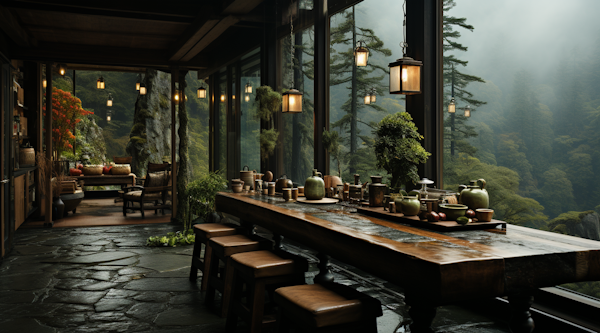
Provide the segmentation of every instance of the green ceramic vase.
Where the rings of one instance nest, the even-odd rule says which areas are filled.
[[[475,210],[479,208],[489,208],[489,196],[487,190],[484,189],[486,182],[483,178],[478,180],[471,180],[469,186],[468,186],[460,192],[460,203],[466,205],[470,209]],[[478,186],[478,182],[481,182],[482,186]]]
[[[313,169],[313,176],[307,178],[305,182],[304,191],[305,196],[307,200],[320,200],[324,198],[325,194],[325,189],[324,180],[321,178],[322,174],[315,169]]]
[[[420,206],[420,202],[416,196],[399,196],[395,198],[395,203],[398,210],[402,213],[407,216],[414,216],[419,214],[421,205]]]

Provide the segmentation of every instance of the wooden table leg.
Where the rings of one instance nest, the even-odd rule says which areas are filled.
[[[406,293],[405,303],[410,307],[408,312],[412,320],[410,327],[410,332],[415,333],[431,333],[435,332],[431,328],[432,323],[436,315],[437,307],[424,300],[424,297],[414,293]]]
[[[284,237],[282,235],[278,234],[273,234],[274,248],[277,250],[283,250],[284,248],[283,244],[282,243]]]
[[[507,298],[509,302],[511,310],[511,318],[509,326],[513,333],[529,333],[533,332],[535,326],[529,310],[533,302],[533,297],[529,294],[518,294],[516,295],[512,295]]]
[[[317,266],[319,268],[320,272],[315,277],[313,281],[316,283],[331,282],[333,282],[334,278],[333,274],[330,272],[329,267],[329,256],[326,254],[319,252],[317,255],[319,262]]]
[[[247,222],[243,220],[240,220],[240,224],[241,226],[245,231],[247,236],[255,235],[256,234],[255,225],[251,223]]]

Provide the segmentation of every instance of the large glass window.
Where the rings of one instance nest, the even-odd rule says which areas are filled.
[[[198,80],[196,72],[189,72],[186,78],[187,87],[186,92],[187,99],[186,104],[188,115],[188,133],[190,142],[189,147],[189,152],[190,166],[192,170],[192,180],[200,178],[208,172],[208,149],[209,137],[208,133],[209,129],[209,115],[208,98],[197,98],[197,89],[203,87],[207,89],[206,96],[210,96],[207,84],[202,80]]]
[[[260,170],[260,148],[259,144],[260,126],[260,122],[257,116],[256,88],[260,86],[260,49],[258,49],[242,58],[241,65],[241,75],[240,86],[241,90],[240,109],[240,142],[241,166],[248,165],[251,170]]]
[[[215,131],[214,135],[215,163],[215,170],[222,170],[224,173],[227,169],[227,90],[227,73],[226,69],[224,69],[218,73],[216,80],[215,103],[214,117],[215,121],[214,125]]]
[[[338,155],[330,154],[330,173],[336,175],[340,172],[344,182],[351,182],[355,173],[360,173],[362,182],[369,181],[369,175],[381,174],[389,184],[387,173],[383,170],[378,170],[373,147],[375,137],[374,132],[375,127],[386,115],[405,111],[404,100],[400,95],[389,95],[389,87],[388,64],[401,56],[401,51],[398,45],[402,40],[402,22],[399,18],[402,12],[402,1],[388,3],[384,6],[376,5],[377,1],[366,0],[330,17],[330,69],[329,73],[330,89],[330,132],[336,131],[340,140],[341,148]],[[369,49],[368,66],[360,67],[355,65],[354,50],[360,41]],[[371,95],[375,95],[375,100],[371,101]],[[366,105],[365,96],[369,97]]]
[[[596,13],[600,10],[600,3],[592,0],[572,0],[568,6],[540,0],[523,2],[505,1],[500,5],[474,0],[451,1],[444,0],[444,86],[445,110],[444,186],[453,190],[472,179],[485,178],[490,196],[490,205],[495,211],[495,218],[515,224],[592,239],[600,240],[598,225],[600,205],[600,126],[600,42],[596,33],[600,28]],[[569,284],[571,288],[600,298],[600,282]],[[453,95],[457,111],[450,115],[446,108]],[[506,17],[510,17],[512,24],[507,24]]]

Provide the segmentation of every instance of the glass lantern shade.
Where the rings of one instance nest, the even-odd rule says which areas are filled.
[[[109,110],[107,113],[106,120],[110,122],[111,120],[111,113]]]
[[[179,96],[179,91],[176,90],[174,94],[173,98],[176,104],[180,103],[179,102],[180,97]]]
[[[390,70],[390,86],[389,90],[390,94],[397,94],[412,95],[421,93],[421,71],[422,63],[421,61],[417,61],[409,57],[404,57],[394,62],[389,64]]]
[[[146,88],[144,84],[142,82],[140,85],[140,89],[139,91],[140,95],[145,95],[146,93]]]
[[[105,83],[103,77],[101,76],[97,81],[97,89],[105,89]]]
[[[469,117],[471,116],[471,109],[467,106],[464,111],[464,116],[468,118]]]
[[[223,102],[225,102],[225,96],[223,93],[220,97],[220,101]]]
[[[361,67],[367,66],[369,51],[366,47],[362,46],[363,42],[359,42],[354,52],[356,66]]]
[[[248,96],[247,94],[245,97],[245,102],[249,102],[250,98],[249,94]]]
[[[62,64],[60,65],[59,66],[59,73],[62,77],[63,76],[66,74],[66,65]]]
[[[47,86],[47,80],[44,79],[42,83],[43,88],[46,88]]]
[[[376,103],[376,96],[375,91],[372,91],[370,97],[370,102],[372,103]]]
[[[136,82],[136,90],[139,91],[140,89],[140,82]]]
[[[113,99],[111,95],[110,94],[107,100],[107,106],[111,107],[112,105],[113,107]]]
[[[245,86],[245,93],[248,94],[252,94],[253,90],[252,86],[250,82],[248,82]]]
[[[366,95],[364,98],[364,104],[367,105],[371,104],[371,97],[370,95]]]
[[[295,89],[290,89],[282,94],[282,113],[298,113],[302,112],[302,93]]]
[[[456,109],[455,101],[453,97],[449,103],[448,108],[448,112],[451,113],[455,113]]]
[[[198,87],[197,94],[198,98],[204,99],[205,97],[206,99],[206,89],[202,87],[200,87],[199,89]]]

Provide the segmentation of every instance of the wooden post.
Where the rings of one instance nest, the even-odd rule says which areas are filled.
[[[179,67],[171,67],[171,92],[170,96],[171,106],[171,162],[172,168],[171,172],[172,176],[172,215],[171,219],[172,221],[177,218],[177,173],[178,169],[176,161],[177,152],[176,129],[176,124],[177,120],[176,113],[176,104],[174,100],[173,95],[176,89],[176,83],[179,79]]]
[[[48,62],[46,65],[46,78],[47,82],[46,93],[46,117],[44,120],[45,126],[45,139],[46,149],[45,156],[48,161],[50,161],[48,168],[48,173],[45,178],[45,184],[42,185],[45,187],[46,198],[44,203],[45,207],[45,225],[53,226],[52,211],[52,191],[51,182],[53,165],[52,160],[52,89],[53,85],[52,78],[52,63]]]
[[[314,2],[315,24],[314,78],[314,162],[314,167],[324,174],[329,174],[328,165],[329,160],[325,149],[322,142],[324,129],[329,129],[329,101],[328,97],[329,83],[328,67],[329,63],[329,39],[328,4],[327,0],[318,0]]]

